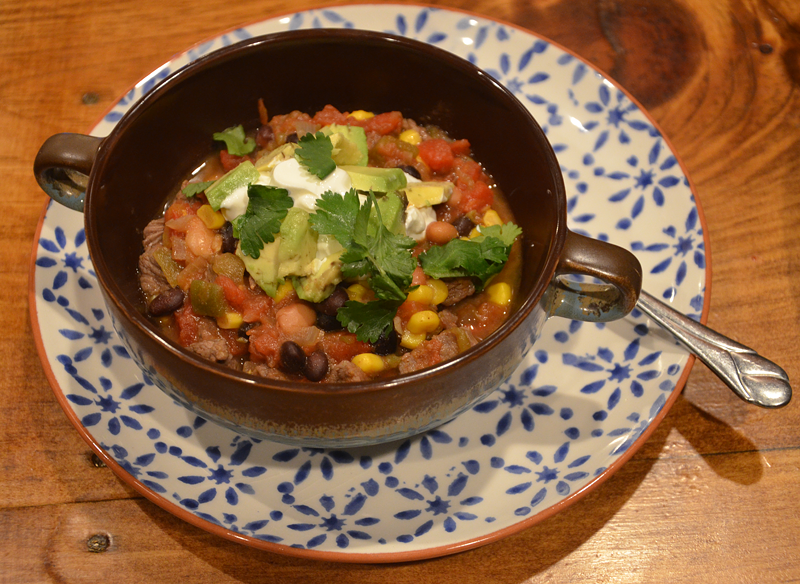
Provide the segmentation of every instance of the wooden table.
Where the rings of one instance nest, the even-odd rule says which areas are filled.
[[[741,402],[701,364],[695,365],[682,395],[653,435],[627,464],[602,486],[565,511],[514,536],[459,555],[402,565],[345,565],[290,558],[241,546],[182,522],[140,496],[101,465],[59,408],[42,370],[32,336],[27,297],[31,242],[46,198],[31,174],[33,157],[46,136],[63,131],[86,132],[125,89],[179,51],[220,31],[278,13],[317,6],[313,0],[210,1],[202,0],[88,2],[44,0],[5,0],[0,6],[0,163],[5,227],[0,235],[3,263],[0,297],[8,317],[2,341],[0,387],[3,421],[0,430],[0,576],[2,582],[459,582],[794,582],[800,580],[800,406],[796,400],[783,410],[766,411]],[[440,3],[500,18],[553,39],[589,61],[625,86],[654,116],[686,165],[705,213],[714,261],[709,325],[753,347],[782,365],[795,382],[800,378],[800,109],[800,4],[793,0],[478,0]]]

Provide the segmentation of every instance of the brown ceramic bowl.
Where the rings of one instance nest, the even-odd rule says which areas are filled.
[[[407,437],[445,422],[489,394],[512,373],[538,337],[545,320],[552,315],[598,321],[624,317],[634,306],[640,289],[641,269],[633,254],[609,244],[580,236],[566,229],[566,195],[557,160],[541,128],[521,103],[487,74],[454,55],[425,44],[387,34],[348,30],[313,30],[266,35],[217,51],[174,73],[140,100],[104,139],[65,133],[51,137],[40,150],[34,169],[40,184],[54,199],[84,211],[88,247],[96,274],[115,327],[139,365],[163,390],[199,414],[248,435],[311,446],[355,446]],[[290,383],[256,378],[210,363],[164,338],[146,315],[136,273],[144,226],[162,211],[165,202],[183,178],[212,152],[211,133],[240,123],[257,125],[257,99],[262,98],[271,114],[300,110],[313,113],[329,103],[341,110],[401,111],[407,117],[441,126],[452,136],[470,140],[476,160],[481,161],[505,194],[523,231],[521,285],[510,318],[489,338],[448,362],[387,381],[345,384]],[[580,287],[563,278],[573,273],[600,279],[604,284]],[[84,189],[74,181],[75,171],[89,176],[84,199],[73,197]]]

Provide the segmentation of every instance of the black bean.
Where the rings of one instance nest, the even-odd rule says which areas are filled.
[[[456,229],[460,237],[465,237],[469,235],[469,234],[475,226],[475,225],[468,217],[464,215],[455,220],[452,224]]]
[[[221,251],[224,253],[235,253],[236,247],[236,240],[233,235],[233,227],[230,222],[226,222],[220,230],[220,232],[222,239],[222,244]]]
[[[258,145],[264,148],[274,139],[274,134],[273,130],[270,125],[267,124],[260,127],[257,131],[255,140]]]
[[[317,350],[310,355],[307,359],[304,373],[307,379],[311,381],[319,381],[324,378],[328,371],[328,359],[326,354],[321,350]]]
[[[252,329],[258,326],[260,324],[257,322],[253,322],[251,323],[243,323],[239,328],[237,332],[238,336],[239,337],[246,340],[248,337],[247,332]]]
[[[282,367],[286,372],[298,374],[302,373],[306,365],[306,356],[301,347],[296,343],[292,341],[286,341],[281,345],[280,352],[280,358]]]
[[[387,334],[383,332],[373,346],[376,354],[381,355],[387,355],[392,354],[397,350],[398,337],[397,332],[393,329]]]
[[[292,133],[288,135],[287,135],[285,139],[286,144],[287,143],[297,143],[299,140],[297,133]]]
[[[316,326],[324,331],[334,331],[339,330],[343,328],[341,324],[334,315],[333,316],[319,312],[317,313]]]
[[[315,309],[320,313],[331,316],[335,316],[339,309],[349,300],[349,296],[344,288],[337,287],[331,295],[322,302],[315,305]]]
[[[183,305],[185,294],[179,287],[175,287],[164,292],[155,297],[148,307],[148,311],[152,316],[161,317],[172,313]]]
[[[410,165],[402,165],[398,167],[406,173],[410,175],[419,180],[421,180],[421,176],[418,170],[414,167]]]

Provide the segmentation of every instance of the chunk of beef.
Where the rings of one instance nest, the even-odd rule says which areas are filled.
[[[455,328],[458,324],[458,316],[452,311],[447,309],[443,309],[438,313],[442,327],[448,329]]]
[[[246,361],[243,366],[243,372],[253,375],[270,379],[279,380],[288,380],[287,376],[281,371],[262,362]]]
[[[148,298],[153,298],[166,291],[172,288],[163,273],[162,269],[155,259],[154,252],[161,247],[160,243],[146,249],[139,258],[139,280],[140,286]]]
[[[328,380],[330,382],[336,383],[343,382],[359,382],[369,380],[369,375],[362,370],[356,365],[350,361],[342,361],[330,368]]]
[[[150,221],[143,231],[143,246],[145,250],[147,250],[163,242],[163,235],[165,227],[165,220],[163,217]]]
[[[399,368],[400,374],[409,373],[435,365],[457,355],[462,349],[459,345],[459,334],[463,335],[463,331],[459,332],[459,329],[448,329],[425,341],[409,353],[402,356]]]
[[[442,303],[445,306],[451,306],[468,297],[475,293],[475,287],[471,280],[467,278],[458,278],[446,282],[448,290],[448,294],[446,298]]]
[[[191,344],[188,348],[206,360],[214,361],[223,363],[227,361],[231,358],[230,352],[227,343],[220,337],[215,339],[210,339],[197,341]]]

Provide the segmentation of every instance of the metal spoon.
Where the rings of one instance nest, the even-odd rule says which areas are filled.
[[[760,406],[770,408],[782,407],[789,403],[792,392],[787,374],[781,367],[759,355],[755,351],[720,334],[678,312],[643,290],[637,303],[638,308],[672,335],[684,346],[694,354],[734,391],[742,400]]]

